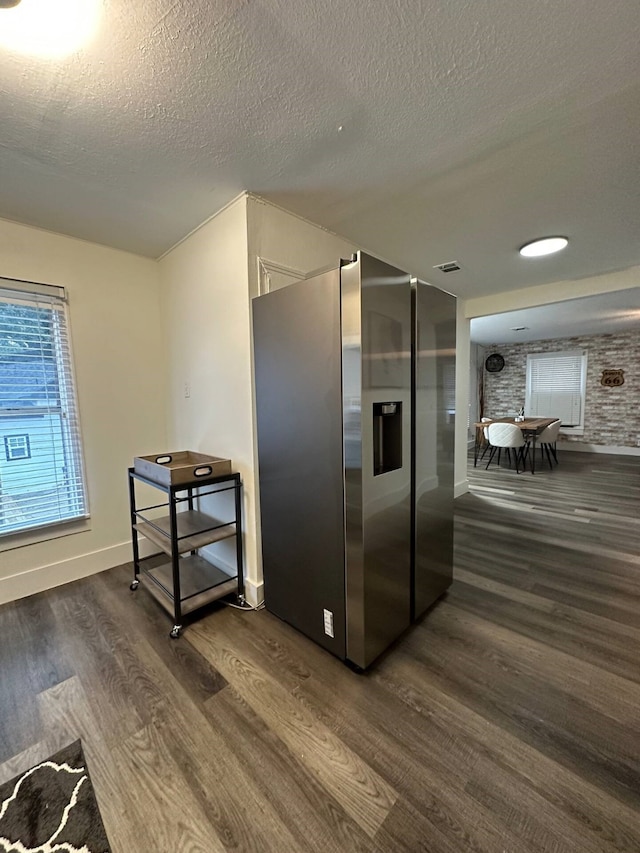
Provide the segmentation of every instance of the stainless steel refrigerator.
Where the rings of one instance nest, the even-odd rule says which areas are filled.
[[[361,252],[339,268],[253,299],[253,320],[262,548],[266,608],[342,659],[365,669],[445,591],[452,580],[455,317],[455,298],[429,285],[412,281],[409,275]]]

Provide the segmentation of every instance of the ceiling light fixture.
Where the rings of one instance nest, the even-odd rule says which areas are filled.
[[[568,244],[568,239],[560,236],[555,236],[536,240],[528,243],[521,247],[519,251],[522,256],[527,257],[539,257],[551,254],[559,251],[565,248]]]
[[[102,0],[22,0],[17,4],[9,0],[0,0],[1,8],[13,8],[2,16],[0,31],[0,46],[15,52],[46,58],[62,58],[78,50],[88,42],[96,30],[102,7]]]

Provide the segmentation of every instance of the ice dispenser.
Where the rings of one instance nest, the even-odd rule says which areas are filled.
[[[402,468],[402,402],[387,402],[373,403],[373,438],[374,476]]]

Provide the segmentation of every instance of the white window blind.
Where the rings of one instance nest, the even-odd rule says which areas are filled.
[[[0,536],[88,516],[77,405],[76,401],[64,289],[0,279]]]
[[[583,351],[568,351],[564,352],[532,354],[527,357],[527,389],[526,412],[530,417],[558,417],[565,428],[583,428],[587,354]]]

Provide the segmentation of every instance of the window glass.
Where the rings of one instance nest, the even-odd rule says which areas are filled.
[[[81,444],[73,375],[66,305],[62,289],[37,285],[30,291],[25,284],[1,279],[0,284],[0,440],[5,452],[0,452],[0,535],[17,532],[88,516]]]

